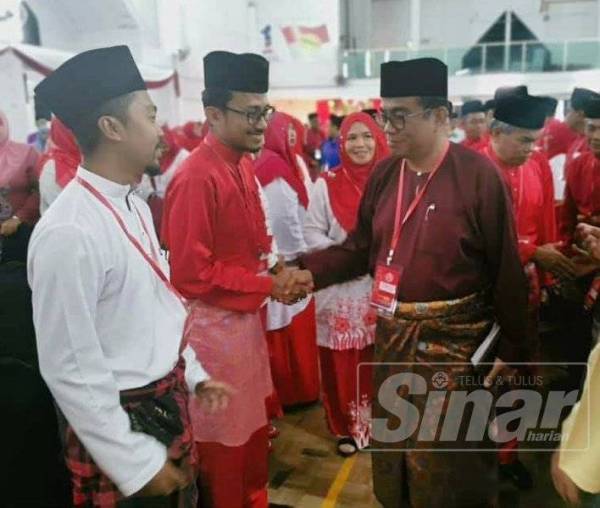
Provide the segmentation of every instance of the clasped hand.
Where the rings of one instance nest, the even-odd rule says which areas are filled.
[[[284,267],[276,275],[272,275],[273,285],[271,296],[276,301],[289,305],[297,302],[305,297],[314,290],[314,284],[312,275],[309,271],[296,268]]]

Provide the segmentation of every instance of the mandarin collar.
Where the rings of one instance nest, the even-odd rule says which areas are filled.
[[[235,165],[238,165],[244,154],[237,151],[226,145],[220,140],[211,132],[209,132],[204,139],[204,142],[209,146],[222,158],[228,163]]]
[[[132,189],[131,185],[124,185],[107,179],[80,166],[79,165],[77,172],[77,176],[85,180],[101,193],[107,196],[115,198],[126,198]]]

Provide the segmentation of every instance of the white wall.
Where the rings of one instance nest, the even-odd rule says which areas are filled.
[[[335,84],[338,62],[339,20],[339,0],[257,0],[256,14],[258,31],[268,24],[273,26],[273,45],[275,54],[271,61],[271,84],[273,88],[282,87],[297,87]],[[330,41],[318,51],[311,55],[295,55],[289,48],[285,41],[280,28],[287,25],[296,25],[312,27],[323,25],[327,26]],[[255,33],[255,39],[261,42],[255,46],[262,47],[262,41],[259,34]]]
[[[12,17],[0,21],[0,43],[22,43],[22,24],[19,11],[19,0],[0,0],[0,12],[3,16],[8,12],[12,13]]]
[[[370,43],[372,48],[400,47],[405,46],[410,37],[410,0],[372,0],[372,6],[371,21],[370,25],[364,26],[370,30]]]
[[[364,48],[369,47],[371,40],[371,28],[374,6],[371,1],[359,0],[342,0],[342,10],[344,10],[343,6],[347,4],[350,10],[349,17],[350,38],[349,43],[349,48]],[[343,35],[346,29],[344,17],[340,21],[340,30]]]
[[[108,45],[125,44],[129,45],[136,59],[141,56],[143,43],[142,30],[137,19],[133,16],[132,5],[126,0],[104,0],[100,2],[96,0],[28,0],[39,20],[42,44],[47,47],[70,52],[77,52]]]
[[[338,62],[339,19],[338,0],[253,0],[204,0],[200,2],[186,3],[183,12],[183,37],[190,50],[189,56],[179,64],[182,90],[181,113],[182,120],[203,117],[200,95],[204,86],[202,60],[207,53],[213,50],[226,50],[238,52],[263,52],[264,42],[260,30],[269,23],[272,27],[273,51],[268,57],[271,63],[270,71],[271,89],[334,85]],[[313,55],[299,56],[290,51],[281,31],[282,26],[292,25],[317,26],[322,24],[328,25],[330,42]]]
[[[33,125],[33,104],[27,104],[27,95],[24,78],[24,69],[19,59],[12,52],[8,52],[0,56],[0,91],[2,98],[0,101],[0,109],[7,115],[9,123],[11,139],[21,142],[25,142],[27,135],[34,130]]]

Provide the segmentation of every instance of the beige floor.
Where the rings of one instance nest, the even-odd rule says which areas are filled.
[[[355,459],[343,459],[336,454],[336,443],[327,430],[322,409],[318,404],[304,409],[299,409],[287,414],[277,425],[281,432],[280,436],[274,440],[274,450],[271,456],[270,467],[270,475],[271,487],[269,491],[270,502],[300,508],[314,508],[323,506],[333,484],[346,460],[353,463],[348,479],[344,484],[335,504],[325,504],[325,506],[352,507],[375,507],[380,506],[373,497],[371,483],[370,458],[367,453],[358,453]]]
[[[270,485],[269,494],[271,503],[298,508],[313,508],[354,507],[367,508],[380,506],[372,494],[370,458],[368,453],[358,453],[355,459],[343,459],[335,453],[335,441],[328,433],[325,423],[323,409],[319,404],[301,409],[297,409],[287,414],[277,425],[281,432],[281,436],[274,440],[274,450],[270,459]],[[557,508],[565,506],[553,491],[548,471],[549,453],[521,453],[522,459],[533,474],[536,486],[533,490],[524,494],[520,493],[509,484],[503,484],[501,494],[501,506],[508,508]],[[336,479],[352,466],[346,481],[336,483]],[[338,485],[342,489],[336,494]]]

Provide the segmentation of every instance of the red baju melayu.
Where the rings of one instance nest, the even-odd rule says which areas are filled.
[[[191,313],[186,332],[186,338],[211,376],[231,385],[235,391],[226,410],[213,415],[205,414],[194,402],[190,403],[190,411],[200,464],[199,486],[205,502],[214,507],[253,506],[262,507],[267,505],[267,418],[264,401],[273,392],[268,353],[259,311],[272,291],[272,280],[266,273],[272,240],[267,229],[265,216],[251,160],[223,144],[210,133],[180,167],[167,192],[163,217],[162,239],[170,254],[172,282],[191,302]]]
[[[567,153],[570,147],[579,137],[578,133],[572,129],[564,122],[552,118],[546,123],[541,136],[536,144],[548,158],[550,160],[558,155]]]
[[[566,155],[565,163],[564,176],[565,180],[567,179],[569,167],[574,160],[579,158],[581,155],[590,151],[586,135],[579,134],[574,141],[570,145]]]
[[[535,153],[523,164],[519,166],[509,166],[500,161],[492,147],[489,146],[481,152],[492,160],[500,169],[511,194],[515,215],[519,245],[519,256],[524,267],[531,263],[537,247],[556,241],[556,225],[554,211],[554,195],[552,174],[547,159],[541,154]]]
[[[591,151],[587,151],[571,162],[567,169],[567,183],[560,224],[560,238],[569,247],[573,242],[573,238],[578,221],[577,216],[582,215],[589,218],[600,215],[600,160]]]
[[[537,328],[542,285],[544,281],[544,275],[532,260],[537,248],[556,241],[557,237],[554,202],[554,193],[552,172],[545,156],[536,152],[521,166],[510,166],[500,161],[492,146],[488,146],[482,153],[492,160],[500,169],[511,195],[516,222],[519,254],[529,285],[529,303],[528,308],[530,337],[532,341],[537,340]],[[499,453],[500,463],[509,464],[517,460],[518,443],[516,439],[502,445]]]
[[[480,151],[484,149],[488,144],[490,140],[485,136],[475,139],[465,138],[460,144],[466,147],[476,151]]]

